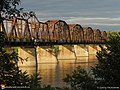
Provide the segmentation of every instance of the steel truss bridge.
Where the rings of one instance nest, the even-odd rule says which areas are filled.
[[[108,40],[108,36],[106,32],[107,31],[102,31],[98,29],[93,29],[90,27],[82,27],[81,25],[77,24],[67,24],[65,21],[61,20],[49,20],[45,22],[43,22],[39,21],[37,17],[34,15],[26,19],[20,17],[16,17],[6,18],[3,17],[3,21],[4,22],[0,23],[0,31],[4,33],[5,37],[5,40],[6,46],[33,46],[50,45],[56,45],[73,44],[105,44],[104,39],[107,40]]]

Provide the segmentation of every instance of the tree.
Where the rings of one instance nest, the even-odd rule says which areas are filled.
[[[0,84],[4,84],[8,86],[27,86],[31,85],[29,83],[30,79],[27,73],[26,72],[22,72],[19,68],[17,64],[18,60],[18,58],[19,58],[17,53],[16,53],[14,49],[12,52],[9,53],[7,52],[6,51],[4,47],[4,44],[6,43],[4,43],[6,39],[6,35],[4,26],[3,22],[4,20],[3,16],[9,16],[13,15],[13,16],[17,14],[17,16],[20,12],[20,10],[16,9],[16,6],[19,5],[20,0],[0,0]]]
[[[19,14],[20,12],[21,7],[19,10],[15,7],[18,5],[19,5],[20,1],[21,0],[0,0],[0,14],[4,14],[8,15]]]
[[[38,90],[41,89],[42,87],[41,87],[41,78],[40,75],[37,73],[37,76],[36,76],[36,73],[33,73],[33,75],[31,75],[30,87],[32,88],[30,90],[35,90],[35,89]],[[37,78],[36,78],[37,77]]]
[[[9,17],[16,16],[16,15],[19,16],[20,15],[20,11],[24,8],[17,9],[17,5],[19,5],[20,1],[21,0],[0,0],[0,31],[4,32],[5,36],[6,34],[3,22],[5,18],[5,17]],[[6,36],[5,37],[6,39]]]
[[[120,88],[120,32],[111,32],[109,36],[109,40],[105,40],[105,47],[101,46],[99,47],[101,47],[101,51],[97,52],[97,56],[98,62],[95,67],[92,67],[91,72],[92,70],[91,74],[93,75],[89,75],[85,70],[78,67],[77,69],[72,72],[72,75],[68,75],[64,78],[64,82],[65,82],[71,86],[72,88],[73,86],[73,90],[90,90],[105,89],[109,89],[114,90],[112,89],[119,90]]]
[[[118,89],[119,87],[120,89],[120,33],[118,32],[114,32],[110,34],[109,41],[106,42],[106,48],[101,47],[102,50],[97,53],[98,63],[94,68],[93,66],[92,72],[93,70],[93,74],[95,77],[96,81],[96,85],[99,89],[101,87],[106,88],[110,88],[114,87]]]
[[[79,66],[80,67],[78,67],[73,71],[71,75],[67,74],[65,78],[63,79],[65,83],[66,82],[69,86],[70,85],[72,90],[95,90],[94,87],[94,80],[89,72],[88,74],[87,71],[86,71]]]
[[[4,43],[4,33],[2,32],[0,32],[0,84],[3,84],[7,86],[27,86],[31,85],[29,83],[30,79],[27,73],[28,72],[22,72],[19,68],[17,62],[18,62],[18,58],[19,58],[17,54],[14,50],[10,53],[7,53],[5,49],[4,47],[3,49]]]

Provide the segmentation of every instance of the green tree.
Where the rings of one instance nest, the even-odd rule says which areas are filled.
[[[5,14],[9,16],[11,15],[20,14],[21,7],[20,9],[15,8],[17,7],[18,4],[19,6],[20,0],[0,0],[0,15],[4,15]]]
[[[66,82],[69,86],[70,85],[72,90],[95,90],[94,87],[94,80],[89,72],[88,74],[87,71],[86,71],[79,66],[80,67],[78,67],[73,71],[71,75],[67,74],[65,78],[63,79],[65,83]]]
[[[2,31],[5,35],[5,40],[7,38],[6,35],[6,34],[3,21],[4,21],[5,17],[19,16],[20,16],[20,11],[24,8],[17,9],[17,5],[19,5],[20,1],[21,0],[0,0],[0,31]]]
[[[101,51],[97,52],[98,64],[97,63],[95,67],[92,67],[91,72],[92,70],[91,74],[93,75],[89,75],[85,70],[78,67],[77,69],[72,72],[72,75],[68,75],[64,78],[64,82],[65,82],[71,86],[73,90],[89,90],[106,89],[116,89],[116,90],[120,89],[120,32],[111,32],[109,36],[109,40],[105,41],[105,47],[101,46],[99,47],[101,47]]]
[[[33,73],[33,75],[31,75],[30,86],[31,89],[29,90],[37,90],[41,89],[41,78],[39,74],[36,75],[36,73]],[[36,79],[36,77],[37,77],[37,78]]]
[[[27,86],[31,85],[29,83],[30,79],[27,73],[26,72],[22,72],[19,68],[17,62],[18,62],[18,58],[19,58],[17,54],[14,50],[10,53],[6,52],[5,48],[3,48],[4,44],[4,33],[2,32],[0,32],[0,84],[3,84],[7,86]]]
[[[98,88],[103,87],[103,88],[116,87],[117,89],[120,88],[120,33],[118,32],[114,32],[110,34],[109,41],[107,41],[105,46],[107,47],[105,48],[101,47],[102,50],[97,53],[98,63],[92,70],[93,72],[94,77],[95,75],[96,85]]]
[[[10,53],[6,52],[5,48],[4,47],[5,43],[4,43],[6,39],[6,35],[4,26],[3,22],[4,20],[3,15],[4,17],[7,16],[11,17],[12,14],[14,16],[20,14],[20,9],[19,11],[16,7],[18,4],[19,6],[20,0],[0,0],[0,84],[4,84],[8,86],[15,86],[13,85],[17,86],[15,85],[22,86],[26,86],[30,85],[29,82],[30,78],[29,78],[27,73],[26,72],[22,72],[19,68],[17,64],[18,60],[18,58],[19,58],[17,54],[14,50]]]

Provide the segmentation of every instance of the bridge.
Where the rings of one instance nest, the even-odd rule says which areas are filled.
[[[0,30],[5,33],[5,42],[7,46],[23,46],[27,47],[36,46],[56,45],[75,44],[100,44],[104,43],[104,39],[106,40],[108,39],[108,35],[107,35],[106,31],[102,31],[98,29],[93,29],[90,27],[82,27],[81,25],[77,24],[67,24],[65,21],[61,20],[49,20],[45,22],[40,22],[35,15],[31,16],[30,16],[27,18],[26,19],[21,17],[8,17],[4,18],[3,16],[3,25],[1,22],[0,26]]]
[[[18,47],[18,55],[23,58],[28,58],[27,63],[25,60],[23,64],[19,62],[19,66],[37,66],[38,64],[45,63],[57,63],[62,61],[63,60],[72,60],[75,62],[79,61],[80,62],[91,62],[87,59],[84,58],[88,57],[86,58],[93,58],[89,56],[92,55],[94,55],[95,56],[97,51],[100,50],[99,45],[100,44],[104,45],[105,44],[104,40],[108,40],[108,36],[106,31],[104,31],[97,29],[93,29],[90,27],[83,27],[79,24],[67,24],[65,21],[61,20],[49,20],[45,22],[43,22],[39,21],[35,15],[34,15],[27,18],[17,17],[3,17],[3,23],[0,24],[0,31],[4,33],[5,37],[5,47],[8,47],[7,52],[9,52],[11,51],[11,47]],[[39,68],[41,66],[38,66],[38,70]]]

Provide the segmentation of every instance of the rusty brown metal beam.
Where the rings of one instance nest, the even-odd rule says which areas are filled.
[[[107,35],[106,31],[101,31],[98,29],[93,29],[90,27],[82,27],[81,25],[77,24],[67,24],[65,21],[61,20],[49,20],[46,22],[40,22],[36,16],[34,15],[26,19],[18,17],[6,18],[3,17],[4,21],[3,25],[4,23],[5,28],[1,27],[3,28],[5,33],[6,33],[9,40],[13,40],[15,43],[17,40],[17,38],[20,42],[29,41],[29,42],[32,41],[37,40],[37,42],[60,42],[65,43],[63,42],[78,43],[84,42],[88,43],[99,42],[103,43],[104,42],[101,38],[101,37],[105,37],[106,40],[108,38]]]

